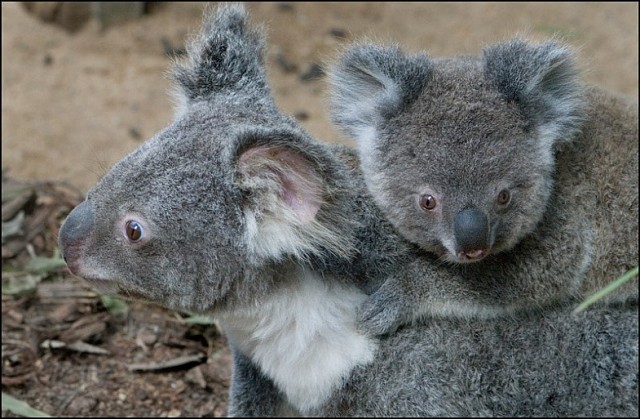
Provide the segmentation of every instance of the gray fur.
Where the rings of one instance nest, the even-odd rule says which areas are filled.
[[[202,36],[191,48],[189,61],[178,68],[176,79],[184,96],[184,106],[171,124],[115,165],[68,217],[58,234],[61,251],[71,271],[106,293],[158,303],[175,310],[213,314],[220,321],[232,346],[234,366],[229,405],[229,415],[267,416],[286,413],[365,415],[637,415],[637,306],[607,306],[573,317],[564,306],[541,317],[522,315],[515,319],[478,320],[434,319],[401,328],[396,334],[382,338],[369,337],[356,330],[356,303],[374,291],[393,273],[413,269],[415,247],[396,234],[369,196],[354,153],[345,147],[320,144],[303,131],[292,118],[280,114],[272,102],[264,72],[262,36],[247,27],[244,9],[226,5],[207,15]],[[448,267],[433,263],[427,281],[447,275]],[[345,360],[345,354],[362,354],[362,358]],[[329,374],[340,362],[346,367]],[[234,51],[218,47],[233,43]],[[298,391],[311,383],[310,393]],[[329,359],[322,358],[327,353],[337,354]]]
[[[530,309],[539,310],[570,298],[584,298],[638,264],[638,124],[637,103],[579,83],[570,48],[551,41],[536,46],[518,39],[487,47],[482,57],[437,58],[423,61],[424,81],[406,80],[418,73],[415,55],[401,54],[396,46],[354,45],[348,49],[330,71],[332,114],[335,123],[358,140],[360,160],[370,193],[397,231],[423,250],[411,269],[394,275],[365,303],[361,314],[367,328],[375,333],[384,333],[411,319],[424,314],[491,317]],[[612,295],[609,300],[637,299],[637,279]],[[436,197],[437,207],[426,211],[418,205],[421,193]],[[506,188],[512,196],[507,208],[498,207],[496,197]],[[432,275],[434,263],[447,263],[447,274]],[[476,221],[475,228],[459,227]],[[481,257],[464,260],[482,251]],[[472,243],[467,251],[462,243]],[[367,113],[366,125],[361,114]]]
[[[576,317],[567,312],[548,312],[541,315],[519,317],[515,320],[501,319],[485,320],[431,319],[418,326],[400,329],[394,334],[383,338],[375,363],[356,369],[345,387],[318,413],[324,416],[367,416],[429,416],[484,417],[629,416],[634,416],[638,409],[637,380],[637,313],[634,308],[601,307]]]

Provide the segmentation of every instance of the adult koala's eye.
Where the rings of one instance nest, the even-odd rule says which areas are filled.
[[[505,207],[509,204],[511,199],[511,195],[509,191],[507,189],[503,189],[505,190],[500,191],[497,197],[496,202],[499,206],[504,207]]]
[[[436,207],[437,203],[436,198],[429,194],[424,194],[420,196],[419,200],[419,204],[422,209],[426,211],[430,211],[434,209]]]
[[[143,237],[144,231],[142,225],[138,222],[134,220],[128,220],[125,225],[125,233],[128,240],[132,243],[136,243],[140,241]]]

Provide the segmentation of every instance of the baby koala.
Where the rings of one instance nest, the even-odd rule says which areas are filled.
[[[332,119],[344,132],[357,140],[361,167],[373,199],[398,232],[421,249],[413,267],[415,274],[400,273],[388,280],[363,306],[360,314],[366,328],[375,333],[385,333],[422,314],[435,314],[490,317],[520,310],[539,309],[550,304],[590,294],[638,264],[638,103],[580,83],[571,49],[552,40],[538,45],[516,39],[486,47],[481,57],[430,58],[424,53],[410,55],[395,47],[361,44],[350,47],[330,70]],[[612,295],[608,301],[637,300],[637,279]],[[451,275],[435,279],[423,273],[436,264],[447,264]]]

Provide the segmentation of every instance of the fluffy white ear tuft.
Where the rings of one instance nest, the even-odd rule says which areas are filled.
[[[417,97],[431,77],[431,62],[425,54],[407,55],[396,46],[385,47],[372,44],[360,44],[351,47],[343,53],[337,63],[332,66],[328,75],[331,88],[331,115],[333,122],[347,134],[361,142],[370,138],[366,135],[360,135],[376,127],[380,120],[396,113]]]
[[[322,179],[314,170],[310,161],[296,152],[281,146],[257,146],[246,151],[240,156],[238,167],[245,180],[245,186],[269,191],[287,213],[301,224],[306,224],[313,220],[322,203]]]
[[[515,101],[524,109],[525,113],[539,131],[542,145],[550,149],[558,142],[561,143],[570,141],[581,128],[584,120],[584,89],[578,77],[578,70],[575,64],[573,49],[554,41],[550,41],[537,45],[516,38],[510,41],[496,44],[486,48],[483,53],[483,64],[486,77],[506,99]]]
[[[287,255],[303,258],[310,253],[320,252],[324,249],[339,254],[346,254],[351,251],[348,240],[340,235],[330,223],[318,220],[319,213],[325,202],[326,183],[319,173],[315,164],[301,152],[281,145],[256,145],[242,152],[237,163],[241,188],[248,193],[248,199],[244,207],[245,218],[247,223],[246,240],[253,254],[259,259],[278,259]]]

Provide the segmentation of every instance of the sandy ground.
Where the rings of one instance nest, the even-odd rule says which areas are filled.
[[[166,3],[153,5],[149,14],[137,21],[102,30],[96,22],[92,22],[72,35],[54,25],[45,24],[25,12],[19,4],[2,2],[2,168],[17,178],[65,180],[87,191],[111,165],[171,121],[173,104],[168,93],[171,86],[166,76],[172,64],[163,49],[163,38],[175,47],[183,46],[186,35],[198,29],[203,3]],[[578,57],[587,81],[638,98],[638,3],[632,3],[299,3],[250,3],[254,21],[267,25],[269,36],[269,74],[276,100],[283,111],[300,115],[302,124],[317,138],[327,141],[348,141],[333,129],[327,117],[324,77],[306,82],[302,76],[315,64],[331,62],[342,47],[352,41],[368,38],[384,42],[397,42],[409,51],[427,50],[433,56],[479,53],[484,45],[520,34],[539,41],[558,34],[579,49]]]

